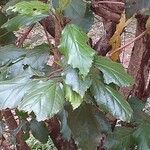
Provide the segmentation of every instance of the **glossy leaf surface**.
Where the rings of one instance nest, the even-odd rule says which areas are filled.
[[[61,111],[63,107],[65,102],[64,97],[64,92],[60,83],[56,83],[50,80],[48,81],[39,81],[34,87],[30,88],[25,96],[22,100],[20,104],[19,105],[19,109],[22,110],[29,112],[34,112],[36,116],[38,121],[41,121],[52,117],[60,111]]]
[[[68,100],[71,104],[73,106],[73,110],[74,109],[78,108],[81,104],[83,100],[83,98],[81,98],[81,96],[77,93],[72,90],[67,84],[65,87],[65,96],[66,100]]]
[[[63,74],[65,78],[65,83],[71,87],[72,87],[72,89],[76,92],[82,97],[86,94],[85,93],[90,86],[91,85],[91,81],[90,76],[85,77],[85,79],[82,78],[81,75],[80,76],[77,70],[78,69],[74,69],[70,67],[68,69],[67,68]]]
[[[128,103],[119,92],[118,92],[109,86],[104,84],[99,77],[97,77],[93,76],[93,80],[91,90],[92,95],[94,96],[97,103],[101,108],[101,104],[107,110],[114,116],[118,119],[125,121],[130,121],[131,117],[133,112],[132,109]]]
[[[91,68],[95,53],[93,49],[88,45],[87,46],[88,39],[87,35],[76,26],[72,24],[65,27],[62,33],[62,37],[60,46],[61,52],[65,57],[67,59],[67,63],[71,65],[74,68],[78,68],[81,74],[85,77],[88,73],[90,69]]]
[[[128,86],[133,84],[133,80],[131,76],[126,73],[122,65],[118,63],[114,62],[111,60],[105,57],[100,56],[95,58],[94,64],[99,70],[103,72],[103,76],[104,76],[105,83],[109,84],[112,83],[116,84],[121,87],[122,86]]]
[[[37,120],[33,119],[30,121],[30,129],[33,136],[40,141],[40,142],[45,143],[48,141],[48,134],[49,136],[48,129],[46,127],[46,126],[44,122],[38,122]]]
[[[83,150],[96,150],[96,148],[99,143],[102,133],[110,131],[110,126],[108,122],[105,119],[104,115],[98,110],[93,106],[89,104],[83,103],[81,106],[74,111],[73,112],[69,112],[68,123],[73,135],[73,136],[78,143],[79,147]]]

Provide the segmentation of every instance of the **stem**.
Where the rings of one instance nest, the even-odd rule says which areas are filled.
[[[74,140],[71,138],[72,139],[68,141],[64,139],[60,132],[60,125],[59,121],[55,116],[47,121],[48,124],[49,134],[54,144],[57,148],[59,150],[77,150],[77,148]],[[54,61],[53,68],[54,66],[54,71],[49,74],[49,77],[51,77],[56,73],[62,71],[62,67],[61,69],[59,65],[58,66],[58,61],[60,61],[61,57],[61,53],[60,55],[58,47],[60,43],[61,32],[62,30],[63,20],[60,19],[62,19],[61,16],[55,14],[54,17],[55,34],[54,39],[55,37],[55,44],[53,48],[54,57]],[[44,27],[45,33],[48,40],[48,33],[47,35],[48,30],[49,29]],[[44,19],[42,25],[44,25],[44,22],[45,24]],[[50,44],[49,40],[48,43]]]
[[[57,17],[54,18],[55,24],[55,42],[54,55],[54,61],[56,62],[60,60],[61,56],[59,52],[58,45],[59,47],[61,34],[62,29],[61,24],[61,20],[59,19],[58,21],[58,17],[56,18]]]
[[[50,40],[49,37],[48,33],[46,29],[45,24],[43,26],[44,30],[47,40],[47,41],[50,47],[51,44],[52,45]],[[51,37],[54,39],[52,36]]]
[[[51,42],[49,38],[48,31],[46,29],[45,23],[42,24],[47,40],[48,44],[50,48],[51,53],[52,52],[51,47],[52,46]],[[52,36],[51,37],[54,39]]]
[[[2,111],[2,113],[5,119],[6,123],[7,124],[10,131],[11,131],[15,130],[18,126],[17,122],[16,121],[12,112],[10,111],[12,110],[6,109],[8,111],[3,110],[5,111]],[[16,147],[17,145],[17,150],[29,150],[29,149],[28,145],[24,142],[22,138],[23,132],[21,131],[20,130],[16,137],[16,142],[17,140]]]
[[[58,69],[50,73],[48,76],[51,77],[53,74],[61,72],[63,69],[64,68],[59,68],[61,69]]]
[[[125,3],[121,2],[117,2],[109,1],[101,1],[97,3],[100,4],[112,4],[123,5],[124,7]]]
[[[48,125],[48,128],[50,136],[54,144],[58,150],[77,150],[76,144],[75,143],[73,139],[72,138],[68,141],[64,139],[60,133],[60,125],[59,120],[55,117],[51,118],[51,119],[47,121]]]
[[[23,44],[25,40],[33,28],[35,24],[31,25],[22,35],[23,36],[18,37],[18,39],[16,41],[16,45],[17,47],[21,47]]]
[[[144,36],[147,32],[147,30],[146,30],[143,32],[138,36],[132,40],[128,43],[117,49],[109,54],[108,52],[108,56],[111,56],[115,53],[119,51],[121,51],[125,50],[126,47],[130,45]]]

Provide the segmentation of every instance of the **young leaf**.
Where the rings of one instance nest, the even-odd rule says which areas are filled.
[[[73,109],[74,109],[78,108],[81,104],[83,100],[83,98],[81,98],[81,96],[77,93],[72,90],[68,85],[65,85],[65,98],[70,102],[73,107]]]
[[[110,150],[130,150],[128,149],[133,148],[135,147],[135,143],[132,133],[133,135],[134,129],[130,128],[122,127],[116,127],[113,133],[109,134],[107,138],[107,140],[105,144],[105,147]]]
[[[87,90],[90,86],[91,84],[91,80],[89,76],[86,76],[84,80],[78,73],[77,69],[74,69],[70,67],[70,68],[67,69],[63,74],[65,77],[65,84],[69,85],[72,89],[73,90],[76,92],[83,98],[84,95]]]
[[[130,121],[132,114],[133,111],[132,110],[130,106],[126,100],[125,100],[121,94],[109,86],[104,84],[99,77],[93,76],[93,79],[91,88],[91,92],[95,98],[98,105],[101,106],[101,104],[105,108],[114,116],[118,119],[125,121]]]
[[[60,46],[60,50],[61,52],[65,57],[67,59],[67,63],[71,65],[74,68],[78,68],[81,74],[85,77],[88,73],[90,69],[91,68],[95,53],[93,49],[87,44],[88,40],[88,39],[87,35],[76,26],[72,24],[71,25],[67,25],[64,29],[62,33],[62,37]]]
[[[36,116],[38,121],[41,121],[52,117],[60,111],[63,107],[65,102],[64,97],[64,92],[60,83],[55,83],[54,81],[50,80],[48,81],[39,81],[34,87],[30,88],[23,99],[19,105],[19,109],[22,110],[29,112],[34,112]]]
[[[133,80],[131,76],[126,73],[122,65],[118,63],[114,62],[111,60],[105,57],[99,56],[100,57],[95,57],[94,63],[95,67],[96,67],[101,71],[103,72],[104,79],[107,84],[113,83],[117,84],[117,85],[122,87],[123,86],[128,86],[133,84]]]
[[[150,121],[146,121],[142,123],[137,129],[134,133],[133,135],[136,141],[138,148],[138,150],[149,150],[150,148]]]
[[[49,133],[47,128],[46,127],[45,123],[43,122],[38,122],[37,120],[33,119],[30,121],[30,129],[33,136],[40,141],[40,142],[45,143],[48,141],[48,137]]]
[[[69,112],[68,115],[68,124],[72,132],[73,136],[78,143],[80,149],[81,148],[83,150],[96,150],[102,136],[102,133],[108,133],[106,132],[110,131],[110,125],[105,118],[105,116],[98,110],[93,106],[90,104],[83,103],[81,106],[74,111]]]

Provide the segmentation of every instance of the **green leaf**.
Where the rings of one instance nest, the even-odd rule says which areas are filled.
[[[15,41],[15,35],[11,32],[9,32],[5,29],[0,28],[0,45],[4,45],[12,43]],[[8,19],[7,18],[0,10],[0,27],[6,22],[7,22]]]
[[[90,28],[94,22],[94,17],[93,13],[90,8],[91,8],[91,5],[87,3],[82,0],[77,0],[79,1],[73,0],[52,0],[53,8],[54,8],[59,12],[63,12],[63,14],[66,18],[70,20],[70,23],[77,25],[82,28],[85,32],[88,32]]]
[[[7,18],[0,10],[0,21],[1,19],[0,24],[0,28],[6,21],[7,23]]]
[[[17,116],[21,119],[27,119],[29,117],[27,112],[21,111],[20,112],[17,108],[15,112]]]
[[[89,30],[89,29],[94,21],[94,17],[93,13],[90,9],[90,5],[86,3],[82,0],[77,0],[79,1],[73,0],[71,0],[71,2],[69,6],[64,10],[64,16],[70,19],[71,19],[71,23],[75,24],[83,28],[84,30],[84,31],[88,32]]]
[[[28,90],[35,84],[36,84],[36,81],[34,81],[31,79],[30,79],[34,74],[34,73],[30,68],[26,70],[20,75],[19,75],[12,79],[4,81],[0,81],[0,109],[12,108],[16,108],[23,97],[27,91]]]
[[[72,134],[75,139],[78,143],[80,149],[81,148],[83,150],[96,150],[102,136],[102,133],[108,133],[106,132],[110,131],[110,125],[105,118],[105,116],[98,110],[93,106],[90,104],[83,103],[81,106],[74,111],[69,112],[68,115],[68,124],[72,132]]]
[[[72,89],[73,90],[76,92],[83,98],[83,97],[85,94],[85,93],[90,86],[91,84],[91,80],[89,76],[86,76],[84,80],[79,74],[77,70],[78,69],[74,69],[70,67],[66,69],[63,74],[65,77],[65,84],[69,85]]]
[[[80,19],[73,19],[71,22],[81,27],[85,32],[89,32],[89,31],[94,23],[94,15],[92,10],[90,9],[91,7],[87,5],[86,11],[84,15],[85,16]]]
[[[64,97],[64,92],[60,83],[55,83],[54,81],[50,80],[48,81],[39,81],[34,87],[30,88],[24,97],[19,105],[19,110],[23,110],[29,112],[34,112],[36,116],[38,121],[41,121],[52,117],[60,111],[63,107],[65,102]]]
[[[109,86],[104,84],[101,80],[98,74],[97,75],[93,75],[93,79],[91,88],[91,92],[96,100],[97,104],[101,107],[102,106],[114,116],[118,119],[129,122],[131,118],[133,112],[132,109],[128,103],[119,92],[118,92]]]
[[[9,46],[0,47],[0,66],[2,66],[6,64],[8,62],[12,62],[18,59],[23,56],[25,56],[26,52],[27,51],[22,50],[24,49],[18,48],[16,46],[12,45],[7,45]]]
[[[0,3],[0,5],[4,5],[10,0],[1,0]]]
[[[113,133],[108,135],[107,140],[105,144],[105,147],[109,150],[128,150],[135,147],[135,143],[132,133],[133,135],[134,129],[125,127],[116,127]]]
[[[126,73],[123,67],[120,63],[113,62],[113,61],[105,57],[99,56],[100,57],[95,57],[94,65],[101,71],[103,72],[104,79],[105,83],[109,84],[112,83],[118,84],[117,85],[122,87],[123,86],[128,86],[133,84],[133,80],[131,76]]]
[[[145,105],[145,103],[136,97],[130,97],[128,100],[129,103],[134,111],[142,111],[144,109]]]
[[[7,28],[8,31],[16,31],[20,28],[26,26],[28,26],[37,22],[38,22],[44,18],[48,16],[49,15],[43,14],[38,14],[34,16],[19,15],[18,15],[15,17],[14,17],[6,22],[6,23],[2,25],[2,28]]]
[[[74,68],[78,68],[81,74],[85,77],[88,73],[90,69],[91,68],[95,53],[93,49],[88,45],[87,46],[88,39],[87,35],[76,26],[72,24],[71,25],[67,25],[64,29],[62,33],[62,37],[60,47],[61,52],[65,57],[67,59],[67,63],[71,65]]]
[[[48,14],[49,10],[49,8],[48,4],[44,3],[40,1],[32,1],[28,2],[24,1],[22,2],[20,2],[13,6],[11,6],[7,9],[10,10],[14,11],[12,12],[17,12],[23,15],[29,15],[33,16],[34,15],[38,15],[43,13],[46,14],[44,13]]]
[[[75,1],[77,0],[71,0],[71,2],[69,6],[65,9],[64,14],[65,16],[70,18],[81,19],[84,15],[86,11],[86,5],[88,4],[81,0]]]
[[[25,132],[24,134],[23,132],[22,138],[24,141],[28,140],[30,137],[30,133],[29,132]]]
[[[10,79],[10,74],[8,68],[7,64],[8,65],[7,63],[6,65],[5,65],[1,67],[0,68],[0,81],[1,81],[5,80]]]
[[[32,1],[30,0],[8,0],[8,1],[2,9],[3,12],[7,12],[8,15],[16,14],[10,10],[7,9],[15,5],[20,2],[25,1]]]
[[[68,85],[65,85],[65,98],[70,102],[73,107],[73,109],[75,109],[79,107],[83,101],[83,97],[82,99],[81,96],[77,93],[72,90]]]
[[[149,150],[150,148],[150,121],[146,121],[142,123],[137,129],[134,133],[133,135],[136,141],[138,148],[136,149],[141,150]]]
[[[16,39],[15,35],[11,32],[9,32],[5,29],[0,29],[0,45],[3,46],[8,44],[12,44],[15,43],[15,39]]]
[[[60,131],[62,135],[65,139],[69,141],[71,137],[71,131],[69,127],[67,122],[68,114],[66,110],[61,111],[58,115],[58,117],[60,121]]]
[[[43,44],[38,46],[37,46],[30,50],[27,50],[26,56],[23,60],[22,64],[26,65],[27,64],[31,66],[31,67],[35,69],[42,70],[48,61],[50,52],[49,46],[47,44]]]
[[[42,71],[43,71],[45,66],[46,66],[47,62],[48,61],[50,52],[49,47],[47,44],[43,44],[39,46],[37,46],[31,50],[31,49],[18,48],[12,45],[6,46],[0,48],[0,66],[4,65],[9,62],[11,64],[8,69],[12,77],[17,75],[24,71],[24,65],[28,65],[35,69]]]
[[[43,122],[38,122],[37,120],[33,119],[30,121],[30,129],[33,136],[41,142],[43,143],[47,143],[48,139],[48,137],[49,133],[47,128],[46,127],[45,123]]]
[[[142,110],[145,108],[145,103],[139,99],[135,97],[130,97],[128,101],[130,105],[133,110],[133,115],[132,122],[139,123],[140,123],[144,120],[147,119],[148,115]]]
[[[52,1],[53,9],[54,7],[57,11],[61,12],[67,8],[70,4],[72,0],[52,0]]]

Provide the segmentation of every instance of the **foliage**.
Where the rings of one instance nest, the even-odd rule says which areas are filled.
[[[78,147],[84,150],[95,150],[100,145],[100,141],[108,134],[108,137],[104,146],[110,149],[118,150],[123,149],[127,150],[136,146],[141,150],[150,148],[149,141],[149,130],[150,126],[149,121],[149,116],[141,109],[137,111],[132,99],[137,100],[136,98],[131,98],[128,103],[119,91],[119,87],[123,87],[130,86],[134,84],[132,77],[128,75],[121,64],[113,61],[109,58],[102,56],[98,56],[90,44],[89,39],[86,33],[94,20],[89,4],[81,0],[78,1],[74,0],[53,1],[46,3],[28,0],[19,2],[11,0],[6,4],[4,1],[0,2],[1,6],[7,5],[6,9],[2,9],[0,12],[1,27],[0,32],[5,39],[0,39],[0,106],[1,110],[9,108],[18,111],[17,115],[23,123],[19,125],[15,132],[23,131],[25,140],[29,138],[31,134],[42,143],[47,143],[49,134],[45,121],[55,117],[59,118],[62,136],[67,140],[74,139]],[[39,23],[43,26],[45,32],[47,32],[43,22],[48,16],[52,16],[55,26],[56,31],[55,36],[55,45],[50,43],[37,46],[31,49],[24,46],[18,48],[14,42],[15,39],[13,31],[20,29],[20,27],[30,26]],[[106,114],[109,114],[125,123],[134,125],[134,128],[130,127],[129,128],[121,126],[112,131],[111,126]],[[124,23],[116,34],[115,40],[120,39],[120,35],[126,25]],[[54,65],[49,67],[48,63],[50,55],[54,55]],[[63,21],[66,19],[71,21],[66,25]],[[34,145],[31,146],[34,150]]]
[[[56,150],[56,148],[53,143],[51,139],[49,138],[48,142],[45,144],[40,143],[38,140],[31,136],[27,141],[27,142],[29,146],[32,150],[40,150],[38,149],[43,150]]]

